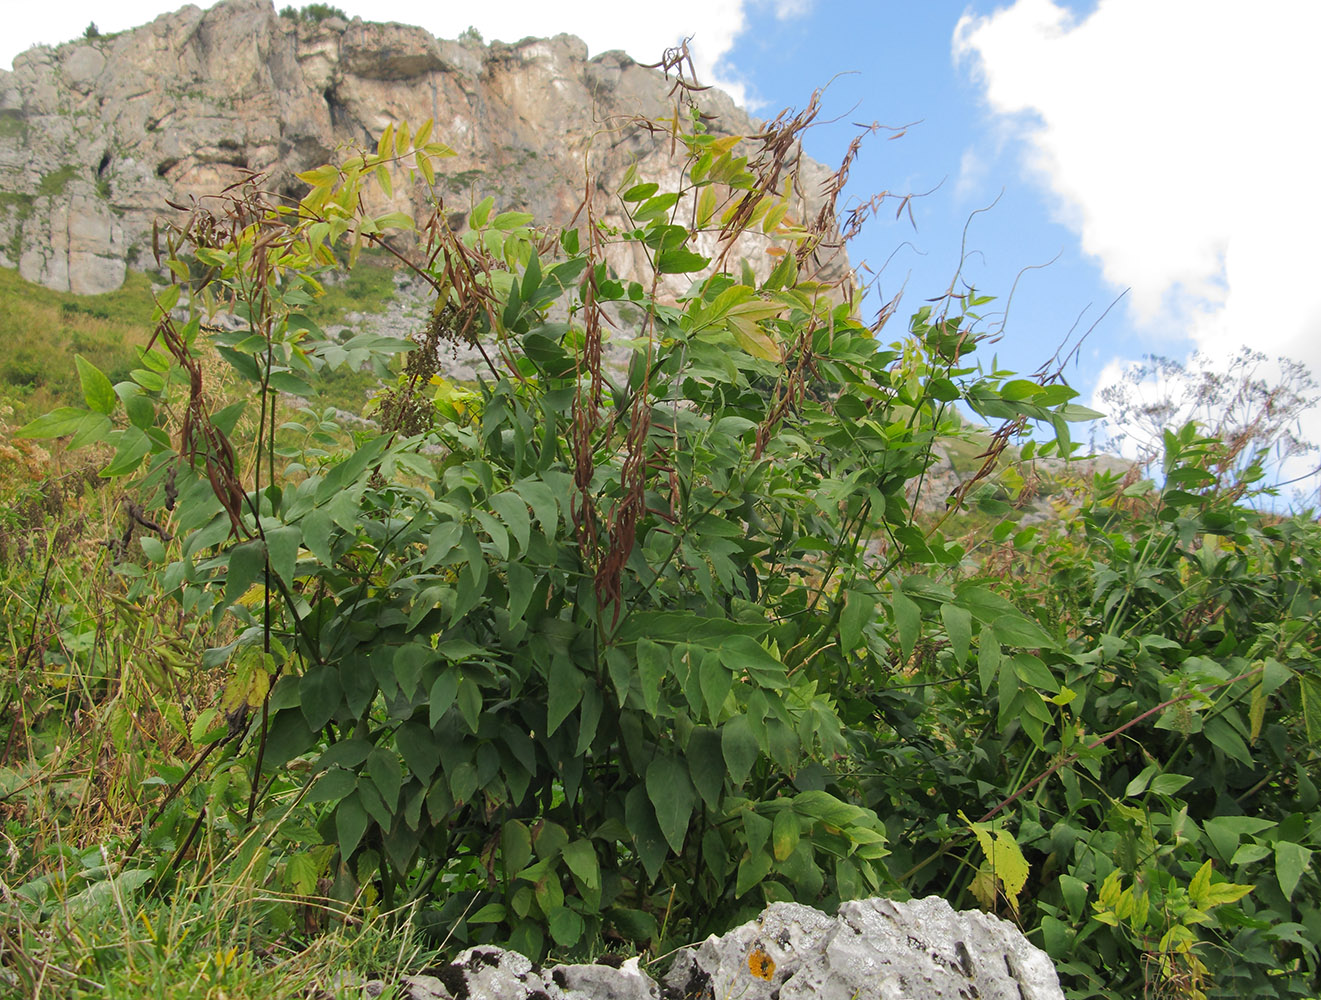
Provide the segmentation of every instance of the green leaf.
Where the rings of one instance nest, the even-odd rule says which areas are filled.
[[[60,407],[39,417],[22,427],[14,436],[19,438],[34,439],[47,439],[61,437],[72,434],[76,431],[83,420],[88,414],[87,410],[70,407]]]
[[[264,535],[270,558],[272,571],[287,584],[292,585],[294,581],[297,555],[302,539],[302,531],[297,525],[283,525],[266,531]]]
[[[782,809],[776,813],[773,821],[772,840],[773,854],[777,862],[784,862],[796,849],[799,843],[801,830],[798,817],[791,809]]]
[[[155,408],[151,400],[146,396],[138,392],[128,392],[121,397],[131,424],[145,430],[155,425]],[[121,387],[127,383],[120,383]]]
[[[696,792],[689,777],[687,768],[682,761],[666,754],[652,760],[646,771],[646,790],[653,807],[659,827],[674,854],[680,854],[697,798]]]
[[[639,679],[647,713],[654,716],[658,709],[662,682],[669,669],[671,661],[670,653],[661,645],[648,639],[639,639],[636,645]]]
[[[535,217],[530,213],[514,211],[507,211],[497,214],[491,222],[492,228],[504,232],[508,232],[529,225]]]
[[[711,263],[710,259],[683,247],[666,251],[658,255],[656,265],[658,272],[662,274],[673,274],[690,273],[703,270]]]
[[[625,815],[628,831],[650,881],[655,881],[666,855],[666,841],[659,827],[653,807],[643,784],[634,784],[627,794],[625,805]]]
[[[130,426],[122,430],[115,455],[110,462],[99,474],[104,478],[113,478],[131,474],[137,470],[142,460],[152,449],[152,441],[140,427]]]
[[[92,411],[108,415],[114,412],[117,397],[109,380],[102,372],[80,355],[76,355],[75,360],[85,402]]]
[[[696,726],[690,734],[686,754],[687,764],[692,781],[707,808],[712,811],[717,810],[723,791],[725,774],[727,769],[722,750],[722,737],[720,731],[708,726]]]
[[[708,718],[713,724],[719,722],[720,711],[733,686],[734,678],[730,671],[715,653],[708,651],[701,659],[699,667],[699,684],[707,710]]]
[[[971,640],[971,614],[967,609],[954,604],[941,605],[941,616],[957,663],[962,667],[966,662],[969,652]]]
[[[770,872],[773,865],[773,858],[768,852],[761,850],[755,850],[740,861],[736,878],[735,897],[740,897],[763,881]]]
[[[621,199],[626,202],[636,202],[643,201],[655,194],[659,188],[659,184],[652,182],[647,182],[638,184],[630,188],[620,195]]]
[[[357,775],[353,772],[337,766],[326,771],[315,781],[304,801],[311,803],[334,802],[341,800],[355,788],[357,783]]]
[[[1309,869],[1312,851],[1292,842],[1278,841],[1275,845],[1275,869],[1281,890],[1286,898],[1291,898],[1303,873]]]
[[[494,202],[493,197],[488,196],[476,205],[473,209],[470,216],[469,221],[471,228],[475,230],[479,230],[485,226],[492,210]]]
[[[479,727],[479,719],[482,708],[483,698],[478,683],[469,676],[461,676],[456,698],[460,712],[470,731],[476,733]]]
[[[340,801],[335,810],[335,823],[341,858],[346,861],[351,857],[366,830],[369,819],[358,792],[355,791]]]
[[[1257,817],[1241,816],[1213,816],[1202,823],[1204,831],[1222,860],[1229,862],[1235,853],[1242,837],[1259,834],[1275,825],[1273,821]]]
[[[842,829],[857,824],[865,814],[860,808],[845,802],[825,791],[809,789],[796,796],[793,803],[793,810],[801,816],[822,822]]]
[[[532,856],[531,838],[529,829],[522,821],[510,820],[503,825],[501,833],[501,847],[505,876],[507,881],[526,867]]]
[[[918,604],[897,589],[891,596],[892,609],[900,643],[902,657],[906,662],[911,655],[921,631],[921,614]]]
[[[507,913],[506,907],[502,904],[493,902],[483,906],[466,919],[469,924],[498,923],[505,921]]]
[[[1041,659],[1031,654],[1019,653],[1010,657],[1010,665],[1020,680],[1039,691],[1059,692],[1059,684],[1055,677]]]
[[[746,672],[755,681],[764,687],[779,688],[784,686],[785,665],[751,636],[735,634],[722,639],[719,648],[720,659],[729,670],[738,673]]]
[[[224,607],[232,604],[245,594],[263,572],[265,567],[265,545],[259,540],[251,540],[235,546],[229,550],[224,595]]]
[[[530,536],[530,520],[527,503],[518,495],[509,490],[492,496],[489,501],[492,508],[499,516],[517,543],[521,552],[527,552]]]
[[[456,669],[451,668],[441,673],[433,683],[429,695],[429,723],[432,728],[437,726],[443,716],[455,702],[459,686],[460,672]]]
[[[555,494],[548,484],[540,480],[526,479],[513,484],[512,489],[525,500],[548,537],[554,537],[558,526],[558,515]]]
[[[562,850],[562,856],[571,873],[585,886],[590,889],[599,889],[601,885],[601,877],[599,863],[596,853],[590,842],[584,838],[568,843]]]
[[[300,706],[308,726],[315,733],[327,724],[343,703],[338,667],[332,664],[316,664],[301,677],[299,684]]]
[[[1051,649],[1056,645],[1055,640],[1038,625],[1016,612],[1012,615],[1005,615],[996,619],[992,627],[997,638],[1004,645],[1030,648]]]
[[[547,926],[554,941],[562,947],[570,947],[576,944],[581,938],[585,929],[585,924],[582,916],[567,907],[561,906],[553,910],[548,916]]]
[[[323,509],[312,509],[299,522],[304,544],[324,567],[334,566],[333,554],[331,548],[331,534],[335,527],[327,511]]]
[[[91,445],[109,441],[114,433],[114,426],[110,418],[101,413],[87,412],[78,425],[68,443],[67,447],[73,452]]]
[[[721,727],[721,741],[723,755],[731,781],[735,787],[741,787],[747,780],[759,756],[759,747],[747,715],[736,715]]]
[[[412,774],[424,783],[428,785],[440,762],[440,752],[431,729],[421,723],[409,721],[400,726],[395,733],[396,746]]]
[[[1316,745],[1321,742],[1321,676],[1308,673],[1299,675],[1300,690],[1304,720],[1309,743]]]
[[[1186,785],[1194,779],[1190,776],[1168,773],[1157,776],[1151,783],[1151,791],[1156,794],[1170,796],[1175,794]]]
[[[863,628],[874,619],[876,603],[874,596],[854,590],[849,590],[846,595],[845,604],[840,616],[840,635],[841,651],[847,654],[858,650],[861,640]]]
[[[509,601],[508,603],[509,625],[511,629],[521,622],[532,598],[536,583],[536,578],[531,570],[521,563],[511,562],[506,565]]]
[[[366,762],[366,769],[383,798],[388,809],[392,811],[397,807],[399,793],[403,779],[403,773],[399,760],[394,753],[383,747],[377,747],[370,752]]]
[[[457,766],[448,774],[451,791],[456,803],[462,804],[470,802],[479,785],[478,775],[475,767],[471,762],[465,761]]]
[[[349,769],[355,768],[365,761],[373,746],[365,739],[354,738],[333,743],[318,759],[313,769],[313,773],[332,767],[337,766]]]
[[[749,851],[753,854],[760,852],[770,839],[773,831],[772,821],[765,818],[751,808],[743,809],[742,818],[745,836]]]
[[[1228,756],[1252,767],[1253,760],[1246,744],[1235,728],[1222,716],[1210,719],[1205,723],[1203,731],[1210,742]]]
[[[583,693],[583,676],[568,656],[557,656],[552,660],[547,701],[547,715],[546,736],[553,735],[563,721],[582,699]]]
[[[316,489],[315,496],[317,505],[325,504],[335,499],[340,493],[356,483],[368,469],[378,461],[392,440],[389,436],[382,435],[372,439],[358,447],[356,451],[345,460],[332,468]]]
[[[424,668],[436,661],[436,652],[425,642],[411,642],[402,644],[395,650],[392,661],[393,678],[404,697],[411,697],[416,693]]]
[[[310,853],[303,852],[291,855],[286,863],[285,870],[285,886],[296,894],[308,897],[315,892],[319,867],[317,861]]]

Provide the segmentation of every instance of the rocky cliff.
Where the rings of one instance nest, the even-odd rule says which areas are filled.
[[[677,182],[667,146],[628,119],[673,113],[672,81],[616,51],[590,58],[582,41],[567,35],[508,44],[437,40],[421,28],[331,18],[312,24],[277,15],[270,0],[226,0],[205,12],[191,5],[126,33],[29,50],[15,59],[13,72],[0,71],[0,264],[53,289],[95,294],[119,287],[127,268],[151,265],[151,226],[170,202],[213,194],[254,170],[268,175],[268,185],[289,195],[302,191],[294,174],[325,162],[344,145],[373,143],[389,121],[435,119],[435,135],[455,149],[433,191],[395,189],[392,208],[415,210],[437,194],[457,226],[473,200],[493,193],[503,208],[522,208],[544,222],[566,222],[583,198],[587,167],[597,191],[613,191],[631,162],[649,180]],[[748,136],[757,125],[718,90],[702,93],[703,110],[716,115],[714,130]],[[808,163],[803,188],[814,196],[828,172]]]

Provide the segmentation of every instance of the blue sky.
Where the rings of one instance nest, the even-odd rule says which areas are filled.
[[[853,251],[854,260],[887,265],[879,285],[887,296],[904,286],[906,311],[945,291],[957,265],[964,225],[976,209],[995,206],[972,221],[963,276],[1002,303],[1022,271],[1003,339],[995,348],[1003,366],[1030,373],[1048,359],[1074,326],[1085,331],[1122,292],[1125,297],[1096,328],[1066,375],[1087,401],[1130,362],[1152,352],[1182,359],[1199,348],[1219,364],[1243,344],[1296,358],[1321,372],[1321,287],[1313,236],[1321,226],[1313,127],[1317,88],[1308,70],[1321,29],[1321,3],[1303,0],[970,0],[671,0],[656,4],[622,4],[615,0],[502,0],[501,4],[461,5],[422,0],[339,0],[349,15],[419,24],[445,38],[473,25],[489,40],[568,31],[584,38],[593,53],[619,47],[647,63],[681,36],[692,35],[698,69],[764,115],[806,103],[813,89],[829,83],[822,119],[841,118],[808,136],[809,154],[835,164],[856,130],[852,123],[914,124],[901,140],[870,139],[851,175],[850,197],[938,190],[912,203],[917,228],[889,213],[871,225]],[[106,32],[145,22],[171,5],[166,0],[55,0],[7,11],[0,66],[28,44],[75,38],[92,19]],[[1321,441],[1321,414],[1311,414],[1302,430]]]

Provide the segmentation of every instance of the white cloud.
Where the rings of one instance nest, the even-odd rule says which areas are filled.
[[[1022,138],[1026,168],[1054,195],[1059,219],[1077,232],[1084,252],[1096,258],[1107,281],[1131,289],[1130,314],[1157,354],[1189,339],[1204,355],[1227,362],[1242,344],[1272,355],[1288,355],[1321,373],[1321,287],[1315,243],[1321,224],[1312,118],[1315,41],[1321,31],[1321,4],[1306,0],[1243,3],[1228,0],[1102,0],[1081,19],[1052,0],[1018,0],[986,17],[963,16],[952,39],[956,61],[972,69],[989,105]],[[1302,422],[1303,435],[1321,442],[1321,414],[1313,410]],[[1103,381],[1116,379],[1127,367],[1117,359],[1103,372]]]
[[[962,154],[955,190],[956,197],[961,201],[968,199],[979,191],[986,174],[986,163],[982,154],[974,147],[968,147]]]
[[[662,5],[629,4],[611,0],[579,0],[571,4],[553,4],[540,0],[505,0],[501,3],[471,4],[436,3],[432,0],[341,0],[333,5],[368,20],[391,21],[420,25],[440,37],[454,38],[471,25],[487,39],[512,42],[531,35],[542,36],[566,32],[581,36],[593,54],[620,48],[641,63],[656,63],[667,48],[692,35],[690,48],[699,80],[721,86],[742,104],[748,99],[747,85],[726,61],[735,41],[755,15],[783,19],[805,15],[813,0],[668,0]],[[101,0],[58,0],[50,4],[15,4],[5,13],[5,28],[0,45],[0,67],[8,67],[14,55],[35,44],[53,44],[79,37],[93,20],[104,34],[148,22],[172,6],[171,0],[118,0],[110,5]],[[288,0],[275,0],[281,8]]]
[[[1191,338],[1203,351],[1222,354],[1245,342],[1268,352],[1289,353],[1321,371],[1321,281],[1317,280],[1314,243],[1321,221],[1310,113],[1316,88],[1312,54],[1321,26],[1321,4],[1306,0],[1244,4],[1232,0],[1103,0],[1082,20],[1051,0],[1021,0],[986,17],[961,19],[953,37],[956,57],[974,70],[992,110],[1014,120],[1026,144],[1026,165],[1054,193],[1060,219],[1078,231],[1084,251],[1096,257],[1108,281],[1129,288],[1136,321],[1173,339]]]

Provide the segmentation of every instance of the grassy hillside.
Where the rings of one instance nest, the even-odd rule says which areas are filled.
[[[116,291],[92,297],[54,291],[23,279],[15,269],[0,268],[0,404],[12,407],[16,424],[59,405],[77,403],[80,397],[74,358],[81,355],[105,373],[113,384],[127,378],[130,370],[139,366],[135,349],[145,347],[152,337],[153,284],[148,274],[130,271],[124,285]],[[348,312],[377,312],[394,296],[393,269],[380,255],[364,254],[356,267],[339,282],[327,286],[325,295],[307,311],[322,326],[339,323]]]

